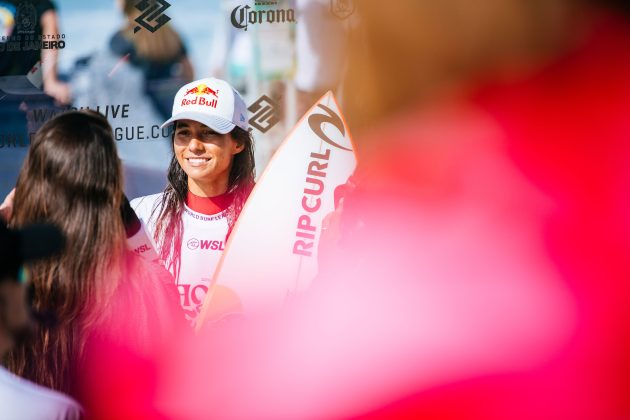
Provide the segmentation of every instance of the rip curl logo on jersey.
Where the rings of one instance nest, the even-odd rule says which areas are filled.
[[[195,250],[199,248],[199,240],[194,238],[193,238],[187,241],[187,247],[191,250]]]
[[[249,121],[249,125],[263,133],[265,133],[278,123],[280,119],[279,114],[278,104],[266,95],[263,95],[247,108],[248,110],[254,114]]]
[[[188,106],[192,105],[207,106],[215,108],[217,107],[219,95],[219,89],[215,90],[211,88],[204,84],[200,84],[192,88],[187,91],[182,99],[181,106]],[[188,99],[187,97],[192,95],[194,97],[192,99]],[[210,96],[210,98],[206,97]]]
[[[171,6],[171,4],[164,0],[141,0],[136,3],[135,8],[143,13],[134,20],[140,25],[134,28],[134,34],[144,28],[153,33],[155,32],[172,19],[163,12]],[[155,22],[152,26],[150,22]]]

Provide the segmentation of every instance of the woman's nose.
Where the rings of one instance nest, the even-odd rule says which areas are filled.
[[[194,136],[190,141],[188,147],[190,151],[203,151],[204,147],[203,148],[203,143],[196,138],[196,136]]]

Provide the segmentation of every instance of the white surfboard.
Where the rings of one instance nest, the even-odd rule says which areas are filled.
[[[349,132],[333,94],[329,91],[304,115],[281,145],[266,168],[245,205],[231,235],[215,272],[199,318],[198,328],[232,314],[250,314],[262,310],[281,307],[288,299],[306,290],[317,273],[317,251],[323,217],[334,210],[334,189],[346,182],[356,166],[355,150]]]

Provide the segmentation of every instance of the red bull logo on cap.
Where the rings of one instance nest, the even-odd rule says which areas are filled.
[[[211,107],[216,108],[217,104],[218,96],[218,90],[214,90],[204,84],[200,84],[195,87],[190,89],[185,93],[181,103],[182,106],[195,105],[202,105]],[[209,100],[203,96],[211,95],[216,98]],[[195,99],[187,99],[185,98],[190,95],[195,95]]]

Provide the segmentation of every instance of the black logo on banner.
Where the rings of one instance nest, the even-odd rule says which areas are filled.
[[[254,114],[249,120],[249,124],[264,134],[279,122],[278,109],[277,103],[266,95],[262,95],[261,97],[248,107],[248,110]]]
[[[165,0],[140,0],[135,6],[135,8],[143,13],[134,20],[140,25],[134,28],[134,33],[138,32],[143,27],[151,32],[155,32],[172,19],[163,13],[167,9],[172,5]],[[154,26],[149,22],[155,22]]]
[[[35,8],[31,2],[23,1],[19,3],[16,11],[15,20],[15,24],[18,34],[31,34],[35,32],[34,29],[37,22],[37,13]]]
[[[308,117],[308,122],[311,129],[319,138],[331,145],[340,149],[348,151],[352,151],[353,150],[340,145],[328,137],[323,131],[322,127],[324,123],[331,123],[345,138],[345,128],[342,120],[335,112],[328,107],[322,104],[318,104],[318,107],[325,111],[329,115],[321,114],[313,114]]]
[[[353,0],[330,0],[330,9],[331,13],[340,19],[345,19],[354,13],[355,9],[355,5]]]
[[[247,30],[249,24],[276,23],[283,23],[287,22],[296,23],[295,18],[295,13],[294,9],[280,9],[258,10],[254,10],[248,5],[243,6],[241,5],[234,8],[231,13],[231,23],[235,28]]]

